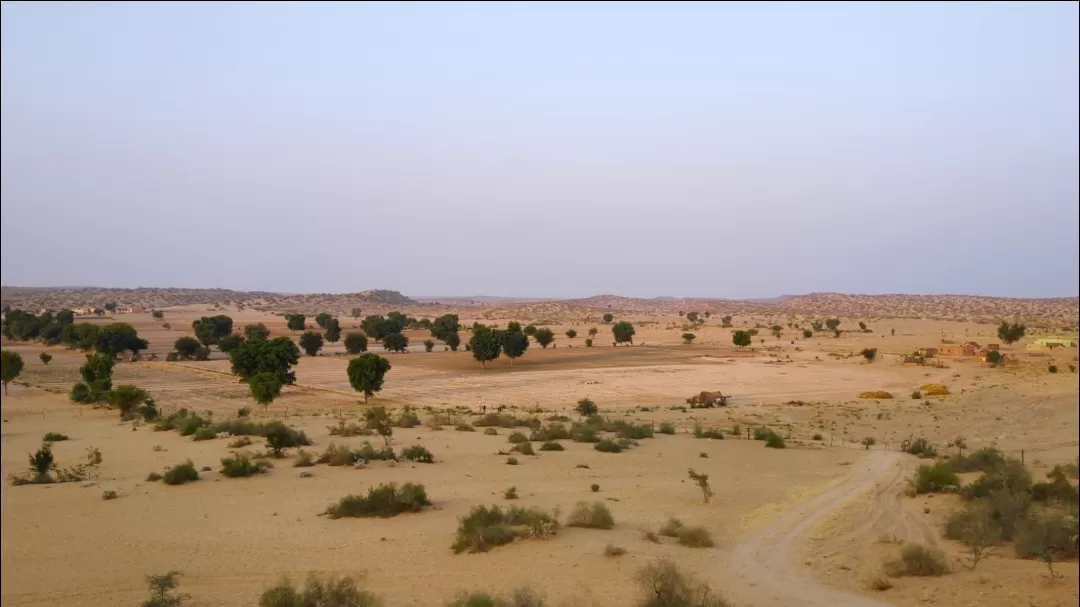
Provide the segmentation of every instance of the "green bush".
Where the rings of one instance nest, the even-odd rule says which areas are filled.
[[[515,444],[527,442],[529,440],[527,436],[520,432],[512,432],[508,437],[508,441]]]
[[[373,517],[388,518],[407,512],[418,512],[431,505],[422,484],[406,483],[399,488],[396,484],[392,483],[369,489],[367,496],[351,495],[341,498],[338,504],[329,507],[325,513],[332,519],[347,517]]]
[[[571,429],[571,438],[574,442],[595,443],[600,442],[599,431],[596,427],[584,424],[574,423]]]
[[[940,576],[950,572],[944,556],[939,550],[919,544],[909,544],[903,548],[900,559],[886,564],[886,573],[893,577],[908,576]]]
[[[1075,555],[1076,547],[1074,539],[1078,534],[1077,518],[1055,510],[1047,510],[1040,513],[1034,513],[1021,522],[1015,534],[1014,550],[1017,556],[1024,559],[1037,558],[1045,558],[1048,553],[1053,560],[1065,560]]]
[[[785,448],[786,444],[784,438],[775,432],[770,432],[769,436],[765,440],[765,444],[766,448],[781,449]]]
[[[594,447],[597,451],[608,453],[619,453],[624,449],[619,444],[609,439],[603,439],[596,443]]]
[[[460,423],[455,426],[455,431],[471,432],[475,432],[475,428],[471,425],[466,423]],[[494,430],[494,428],[489,428],[490,430]]]
[[[676,429],[674,424],[670,422],[663,422],[659,424],[658,432],[662,434],[670,435],[674,435]]]
[[[546,441],[566,439],[571,438],[570,432],[563,423],[552,423],[545,427],[538,428],[531,433],[529,440],[534,441]]]
[[[512,465],[516,466],[519,462],[516,457],[511,456],[507,458],[506,463],[508,465]]]
[[[178,485],[194,481],[199,480],[199,475],[198,471],[191,460],[184,461],[184,463],[177,465],[166,471],[163,477],[164,483],[168,485]]]
[[[485,429],[484,434],[487,435],[498,435],[498,432],[496,428],[492,427],[489,427]]]
[[[543,451],[563,451],[565,448],[561,443],[554,441],[545,441],[538,450]]]
[[[651,425],[641,424],[635,424],[623,422],[614,422],[614,431],[619,438],[637,440],[654,437],[654,430]]]
[[[960,481],[958,477],[947,464],[940,463],[933,465],[923,465],[918,468],[914,482],[916,492],[920,494],[928,493],[932,493],[944,491],[948,488],[954,488],[959,487]]]
[[[986,471],[1005,465],[1005,458],[1002,452],[992,447],[988,447],[973,452],[966,456],[958,455],[949,458],[948,463],[949,467],[958,473],[962,473],[978,471]]]
[[[1019,459],[1007,458],[1003,463],[990,467],[976,480],[962,488],[960,493],[966,499],[987,498],[999,490],[1007,490],[1012,493],[1028,493],[1031,488],[1031,476]]]
[[[594,483],[590,485],[590,490],[593,492],[599,492],[600,488],[599,484]]]
[[[937,456],[937,452],[936,448],[931,442],[924,438],[920,437],[911,442],[905,451],[910,454],[915,455],[921,458],[933,458]]]
[[[545,538],[554,535],[559,527],[558,521],[551,515],[541,510],[512,507],[505,510],[497,506],[475,506],[468,515],[460,519],[455,539],[451,547],[455,553],[468,552],[483,552],[497,546],[509,543],[519,538]]]
[[[514,499],[518,499],[518,495],[515,487],[511,487],[504,491],[504,499],[510,500]]]
[[[420,463],[434,463],[434,459],[433,455],[426,447],[419,445],[414,445],[402,450],[400,458]]]
[[[150,472],[147,477],[147,482],[155,482],[160,481],[164,478],[162,475],[156,472]]]
[[[214,440],[218,435],[211,426],[201,426],[196,429],[193,438],[196,441]]]
[[[823,441],[823,435],[819,433],[814,433],[812,436],[812,440],[817,441]]]
[[[753,429],[752,434],[754,440],[764,441],[769,437],[772,432],[769,428],[765,427],[759,427]]]
[[[330,443],[321,455],[317,458],[317,463],[332,466],[340,466],[353,465],[360,459],[358,454],[349,449],[347,446]]]
[[[61,433],[49,432],[44,435],[43,440],[45,442],[58,442],[70,440],[68,436]]]
[[[547,604],[541,595],[527,587],[523,587],[515,590],[507,595],[495,595],[483,592],[463,593],[446,605],[449,607],[545,607]]]
[[[264,472],[271,467],[270,463],[262,460],[253,460],[248,454],[238,453],[231,456],[227,457],[221,459],[221,474],[229,478],[249,477]]]
[[[337,578],[331,577],[324,580],[312,574],[301,589],[296,587],[290,580],[284,579],[275,586],[264,591],[259,600],[258,607],[381,607],[385,604],[379,597],[367,591],[361,590],[351,577]]]
[[[612,515],[606,505],[602,502],[597,501],[590,505],[585,502],[578,502],[575,507],[571,512],[565,524],[569,527],[576,527],[598,529],[611,529],[614,525],[614,520]]]

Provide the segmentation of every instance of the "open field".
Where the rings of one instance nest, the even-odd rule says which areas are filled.
[[[739,605],[924,605],[1074,605],[1078,590],[1075,557],[1054,564],[1065,577],[1048,585],[1039,561],[1015,559],[1007,546],[973,573],[961,570],[939,578],[898,578],[887,592],[867,586],[905,540],[939,545],[953,560],[963,552],[958,543],[943,539],[942,524],[960,498],[950,495],[903,496],[918,459],[899,452],[900,441],[922,436],[944,446],[961,435],[971,450],[994,444],[1008,456],[1021,456],[1035,478],[1076,458],[1080,425],[1075,349],[1026,350],[1032,336],[1003,349],[1015,362],[995,369],[972,357],[940,357],[941,365],[903,365],[902,355],[944,340],[995,342],[996,326],[962,321],[867,318],[867,333],[853,328],[861,318],[844,316],[840,337],[821,332],[808,339],[785,324],[778,339],[763,328],[750,349],[732,346],[732,330],[775,322],[766,316],[736,315],[733,328],[721,328],[717,316],[694,328],[694,345],[682,345],[683,317],[637,313],[621,316],[636,325],[635,346],[611,347],[609,326],[582,320],[586,313],[550,318],[556,347],[532,346],[513,366],[503,357],[482,369],[468,352],[422,351],[426,331],[408,331],[410,352],[385,355],[393,366],[373,404],[416,408],[424,421],[433,413],[458,408],[455,424],[502,407],[517,415],[570,416],[577,400],[590,397],[610,419],[676,426],[674,434],[646,438],[623,453],[600,453],[590,444],[564,440],[565,451],[516,456],[521,465],[506,465],[510,428],[495,435],[424,427],[394,429],[394,447],[422,444],[435,454],[436,464],[372,462],[365,467],[293,468],[291,454],[256,478],[228,479],[217,470],[231,439],[197,440],[119,420],[117,413],[67,401],[84,355],[57,347],[5,342],[27,365],[3,400],[2,473],[21,474],[47,431],[71,436],[53,447],[59,465],[75,464],[92,445],[104,460],[95,482],[3,487],[3,605],[135,605],[146,594],[142,576],[176,569],[192,605],[249,605],[284,574],[300,580],[309,572],[356,575],[391,606],[440,605],[462,590],[505,591],[525,584],[542,591],[554,605],[628,606],[640,596],[634,572],[659,558],[669,558]],[[349,358],[338,343],[299,361],[296,382],[266,409],[256,406],[220,352],[205,361],[164,362],[175,338],[192,334],[191,322],[205,315],[230,314],[238,332],[247,323],[265,322],[274,335],[296,336],[279,315],[230,303],[164,308],[168,329],[144,312],[91,322],[128,321],[146,338],[157,359],[117,363],[114,384],[134,383],[148,391],[166,414],[184,407],[221,421],[250,406],[254,421],[278,419],[306,432],[316,455],[333,443],[357,448],[367,437],[331,437],[329,427],[360,420],[366,408],[345,375]],[[514,505],[560,510],[564,517],[579,500],[603,500],[616,519],[613,530],[563,528],[551,539],[521,541],[481,554],[454,554],[450,549],[457,521],[475,505],[508,504],[502,493],[513,485],[520,496]],[[389,481],[424,483],[434,508],[387,519],[330,519],[319,514],[339,498]],[[643,540],[642,529],[655,530],[672,516],[709,529],[717,545],[698,549]],[[170,487],[145,478],[187,460],[212,468],[193,484]],[[684,400],[705,389],[732,395],[728,407],[690,410]],[[787,449],[768,449],[745,432],[765,425],[786,438]],[[709,474],[715,495],[707,505],[686,474],[687,467]],[[947,385],[950,395],[912,399],[911,392],[930,382]],[[693,438],[694,426],[723,431],[726,440]],[[492,312],[462,308],[463,327]],[[882,390],[895,398],[860,399],[859,392]],[[584,348],[585,333],[598,326],[596,347]],[[867,347],[880,351],[872,364],[857,354]],[[626,549],[624,556],[605,557],[609,543]],[[54,360],[42,366],[37,354],[47,350]],[[354,319],[341,318],[343,333],[353,330]],[[116,490],[119,499],[102,500],[105,489]],[[869,451],[859,443],[868,436],[876,440]],[[505,325],[513,316],[483,320]]]

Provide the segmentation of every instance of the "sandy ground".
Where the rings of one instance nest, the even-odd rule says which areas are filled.
[[[555,604],[627,605],[639,594],[632,581],[637,569],[659,557],[669,557],[742,605],[1036,605],[1077,604],[1076,562],[1060,564],[1066,581],[1050,587],[1040,581],[1041,564],[1004,557],[987,562],[977,574],[958,573],[936,580],[902,579],[887,593],[874,593],[866,584],[899,549],[881,537],[946,543],[937,537],[949,500],[900,497],[914,461],[896,452],[900,440],[921,435],[943,444],[962,435],[972,449],[993,443],[1014,456],[1022,451],[1035,476],[1076,457],[1078,442],[1077,376],[1066,371],[1076,350],[1029,353],[1014,344],[1021,364],[995,370],[973,360],[947,359],[943,368],[901,365],[898,354],[946,339],[992,341],[988,324],[893,319],[871,323],[874,332],[804,340],[792,330],[744,352],[730,345],[730,330],[708,325],[693,346],[680,345],[681,318],[638,319],[638,346],[584,348],[582,336],[545,350],[534,346],[512,368],[504,358],[482,371],[466,352],[388,354],[394,367],[377,402],[389,405],[537,408],[565,412],[586,395],[616,418],[677,422],[678,435],[658,437],[622,454],[603,454],[567,440],[565,452],[545,452],[508,467],[497,451],[509,448],[506,437],[423,428],[397,431],[396,445],[427,445],[440,461],[432,465],[376,463],[364,470],[316,467],[313,478],[301,478],[288,459],[258,479],[225,479],[214,470],[192,485],[171,487],[145,481],[146,474],[186,460],[216,469],[228,441],[198,441],[119,423],[115,414],[66,402],[82,356],[54,347],[48,368],[38,362],[39,345],[4,345],[23,354],[28,367],[3,401],[2,473],[20,473],[46,431],[64,432],[74,439],[54,446],[59,465],[71,465],[92,445],[105,457],[97,483],[2,488],[3,605],[135,605],[144,594],[144,574],[183,570],[182,586],[194,605],[247,605],[284,573],[298,578],[310,571],[358,574],[392,606],[440,604],[462,589],[502,590],[524,584],[543,589]],[[449,549],[457,519],[475,505],[500,503],[508,486],[517,486],[521,505],[569,510],[577,500],[605,499],[617,521],[614,531],[567,529],[551,540],[522,542],[479,555],[454,555]],[[185,407],[226,417],[252,402],[219,357],[203,363],[123,362],[115,370],[115,383],[137,383],[168,410]],[[357,416],[362,407],[344,377],[347,357],[331,355],[301,359],[297,384],[261,416],[281,418],[309,433],[320,452],[332,441],[327,428],[337,415]],[[423,482],[436,505],[432,511],[385,520],[328,520],[317,515],[336,498],[388,481]],[[190,333],[190,320],[216,311],[194,306],[166,311],[171,331],[144,315],[127,315],[162,358],[177,337]],[[641,540],[641,528],[657,528],[669,515],[710,528],[718,546],[699,550]],[[777,451],[747,440],[701,441],[684,433],[695,424],[723,428],[769,425],[789,437],[789,450]],[[733,395],[726,409],[682,410],[684,398],[706,388]],[[688,466],[709,473],[716,496],[707,506],[685,476]],[[247,310],[233,314],[238,329],[248,322],[262,322],[287,335],[282,318]],[[951,396],[912,400],[910,391],[931,380],[949,385]],[[855,354],[864,347],[879,347],[880,359],[869,365]],[[892,400],[858,399],[863,390],[889,390]],[[628,549],[622,558],[603,557],[607,543]],[[868,435],[879,442],[869,453],[857,444]],[[116,489],[121,498],[103,502],[103,489]],[[1055,361],[1063,372],[1047,373],[1047,361]],[[358,445],[362,438],[334,440]]]

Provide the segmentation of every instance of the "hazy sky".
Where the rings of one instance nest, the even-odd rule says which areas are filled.
[[[175,286],[325,292],[386,288],[416,295],[578,296],[596,294],[751,297],[815,291],[953,293],[1029,296],[1077,295],[1079,287],[1080,69],[1077,3],[949,4],[621,4],[69,3],[3,3],[2,12],[2,283],[9,285]]]

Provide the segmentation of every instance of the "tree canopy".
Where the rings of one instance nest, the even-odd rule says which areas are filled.
[[[579,413],[582,417],[587,418],[597,414],[599,410],[596,404],[590,399],[586,397],[579,400],[574,410]]]
[[[696,339],[696,334],[689,332],[685,332],[681,335],[684,344],[689,345]]]
[[[602,318],[604,323],[610,323],[612,322],[614,318],[613,314],[609,313],[605,313]]]
[[[530,324],[523,328],[524,335],[531,336],[535,335],[537,328],[535,325]]]
[[[633,337],[635,334],[635,330],[632,324],[627,321],[621,321],[612,326],[612,331],[615,343],[627,343],[633,344]]]
[[[386,318],[380,315],[368,315],[361,323],[361,327],[366,335],[377,341],[381,341],[388,333],[392,332]]]
[[[270,334],[270,330],[262,323],[255,324],[249,324],[244,327],[244,335],[247,340],[266,340]]]
[[[368,338],[364,333],[352,332],[346,335],[343,343],[347,353],[352,354],[358,354],[366,351],[368,347]]]
[[[86,361],[80,368],[80,375],[83,380],[73,387],[71,397],[77,402],[99,402],[104,399],[105,395],[112,387],[112,374],[115,363],[115,358],[104,354],[96,353],[86,355]]]
[[[457,333],[453,333],[449,335],[444,339],[447,346],[453,351],[458,351],[461,341],[460,335]]]
[[[385,350],[397,352],[406,352],[409,342],[408,338],[399,332],[393,332],[384,336],[382,340],[382,344]]]
[[[750,332],[746,330],[735,330],[732,335],[732,340],[733,344],[739,347],[745,347],[751,345],[752,341],[752,336]]]
[[[290,385],[295,382],[295,374],[290,368],[299,362],[300,351],[296,344],[289,338],[284,336],[268,340],[247,340],[239,347],[233,350],[229,354],[233,374],[238,376],[245,382],[258,373],[274,373],[283,384]]]
[[[7,350],[3,350],[0,354],[0,377],[1,375],[4,388],[4,393],[7,394],[8,384],[19,376],[24,367],[24,362],[20,354],[16,352]]]
[[[515,359],[524,355],[529,346],[529,339],[520,328],[520,324],[516,323],[511,323],[517,325],[515,330],[508,329],[501,334],[501,344],[502,350],[510,360],[512,366]]]
[[[324,337],[328,342],[335,343],[339,341],[341,337],[340,321],[336,318],[332,318],[326,323]]]
[[[553,342],[555,338],[554,332],[550,328],[544,327],[537,328],[533,336],[541,347],[545,348]]]
[[[444,342],[447,342],[449,336],[458,334],[460,330],[459,319],[458,314],[446,314],[437,317],[432,321],[430,330],[431,336]]]
[[[570,339],[574,339],[577,335],[577,331],[574,329],[568,329],[565,333],[566,337]]]
[[[364,394],[365,402],[376,393],[381,391],[386,373],[390,371],[392,367],[390,361],[385,358],[373,353],[366,353],[350,361],[347,370],[348,378],[353,389]]]
[[[1023,338],[1026,333],[1026,326],[1018,323],[1009,323],[1004,321],[999,325],[997,333],[998,337],[1004,344],[1009,345],[1018,341]]]
[[[194,358],[199,349],[202,347],[200,341],[193,337],[187,336],[183,336],[175,340],[174,345],[174,349],[179,358],[186,360]]]
[[[486,363],[498,358],[501,352],[501,337],[498,332],[491,328],[484,325],[474,325],[472,336],[469,341],[469,347],[474,358],[481,363],[482,367],[486,368]]]
[[[280,394],[283,386],[280,376],[272,372],[260,372],[249,378],[248,385],[253,399],[258,403],[268,407]]]
[[[212,317],[203,317],[198,320],[192,322],[192,326],[196,336],[202,344],[208,347],[217,344],[219,339],[231,333],[233,328],[233,322],[232,318],[226,315],[217,315]]]
[[[129,351],[134,355],[148,347],[147,340],[139,338],[136,330],[130,325],[126,323],[112,323],[99,328],[95,351],[115,358],[119,354],[125,351]]]
[[[299,345],[308,356],[316,356],[322,348],[324,344],[323,336],[319,333],[314,331],[307,331],[302,334],[299,340]]]
[[[842,322],[837,318],[828,318],[825,322],[825,326],[831,331],[836,331]]]
[[[327,323],[334,317],[329,313],[323,312],[315,315],[315,321],[318,326],[324,329],[327,327]]]
[[[227,353],[239,346],[244,342],[244,337],[238,334],[230,334],[219,338],[217,345],[220,351],[224,353]]]
[[[286,320],[287,328],[292,331],[297,331],[304,330],[306,326],[306,317],[304,314],[292,313],[288,313],[283,316]]]

